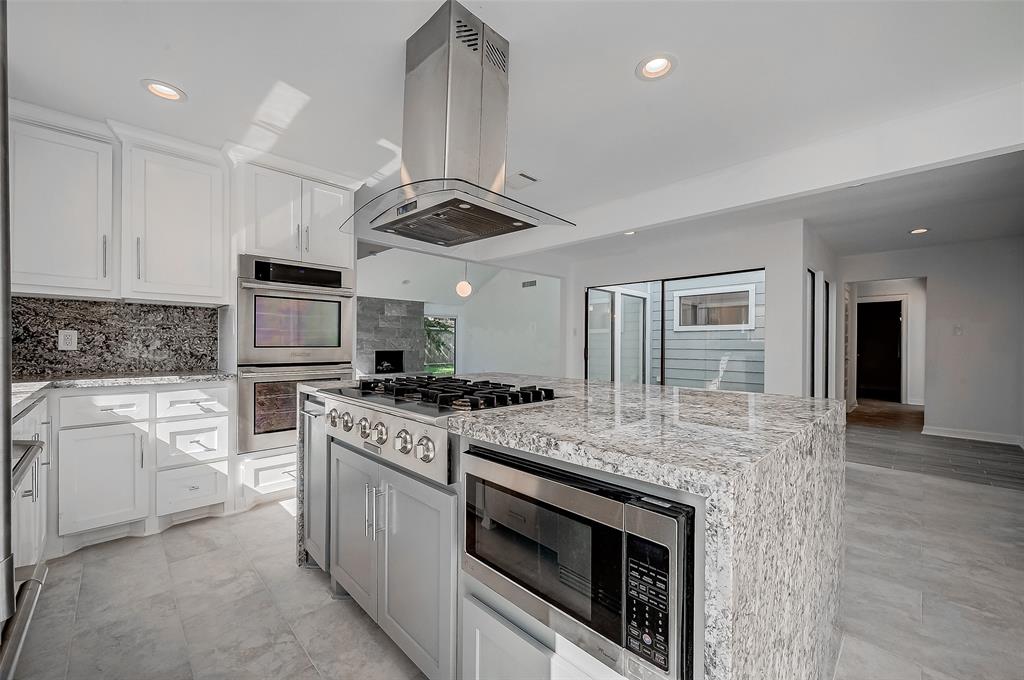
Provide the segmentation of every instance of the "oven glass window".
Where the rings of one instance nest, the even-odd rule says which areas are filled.
[[[472,475],[467,475],[466,503],[466,552],[616,643],[621,644],[622,570],[623,532],[528,497]]]
[[[340,324],[341,302],[269,296],[254,296],[255,318],[255,347],[339,347],[341,343],[341,329]]]
[[[275,381],[273,382],[255,382],[253,387],[254,391],[254,434],[268,434],[296,429],[297,387],[297,381]]]

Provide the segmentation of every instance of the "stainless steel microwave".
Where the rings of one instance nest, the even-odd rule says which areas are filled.
[[[688,680],[693,677],[694,508],[472,445],[461,457],[464,499],[462,569],[469,575],[626,678]]]
[[[349,269],[321,266],[242,254],[239,261],[237,315],[237,363],[243,366],[351,363],[355,324],[354,272]]]

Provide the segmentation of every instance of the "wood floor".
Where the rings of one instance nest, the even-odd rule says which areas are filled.
[[[1018,446],[922,435],[924,407],[861,399],[856,409],[847,415],[847,461],[898,470],[916,472],[998,487],[1024,490],[1024,449]]]

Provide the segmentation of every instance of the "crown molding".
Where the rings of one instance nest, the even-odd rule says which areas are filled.
[[[235,167],[245,164],[251,164],[300,176],[355,191],[363,185],[364,181],[344,174],[299,162],[229,140],[222,148],[222,152]]]
[[[102,122],[84,118],[63,112],[47,108],[16,99],[11,99],[8,104],[9,116],[12,120],[28,124],[40,126],[89,137],[102,141],[109,142],[117,141],[115,136],[107,125]]]
[[[223,158],[218,150],[157,132],[108,119],[107,124],[117,137],[125,145],[153,149],[195,160],[205,161],[223,167]]]

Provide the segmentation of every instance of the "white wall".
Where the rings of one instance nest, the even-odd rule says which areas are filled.
[[[765,391],[798,395],[802,393],[803,349],[803,221],[792,221],[779,224],[737,228],[700,228],[683,223],[644,232],[630,239],[620,254],[577,260],[573,263],[567,283],[566,371],[569,376],[582,377],[583,369],[585,291],[587,287],[764,268],[766,308],[765,337]]]
[[[1022,390],[1024,371],[1024,238],[1018,237],[843,257],[839,260],[844,281],[867,281],[885,279],[927,277],[927,307],[925,363],[925,433],[1020,443],[1023,435],[1024,394]],[[955,334],[955,327],[962,329],[962,334]]]
[[[907,296],[907,317],[904,321],[904,331],[906,335],[906,403],[920,405],[925,404],[926,314],[926,280],[922,278],[908,278],[857,283],[858,296],[857,301],[870,302],[872,297],[885,296]]]
[[[809,340],[809,323],[815,323],[816,347],[809,347],[809,341],[805,343],[803,366],[805,386],[809,384],[809,357],[814,352],[815,364],[820,369],[815,371],[815,395],[840,399],[844,398],[842,371],[842,325],[839,319],[842,301],[838,258],[819,236],[805,227],[804,234],[804,269],[800,276],[806,276],[807,269],[816,272],[815,313],[813,317],[808,313],[804,313],[804,338]],[[826,370],[832,374],[830,394],[825,394],[825,377]],[[825,305],[825,281],[830,283],[828,297],[832,300],[830,309]],[[828,352],[824,352],[825,324],[829,326],[828,341],[830,346]],[[805,309],[809,303],[805,295],[804,301]],[[829,309],[828,319],[825,314],[825,309]],[[828,367],[824,366],[827,357]],[[806,285],[802,288],[806,294]]]
[[[557,279],[507,270],[503,270],[473,294],[465,303],[458,332],[462,337],[462,356],[457,359],[459,372],[479,372],[496,371],[551,376],[563,376],[561,282]],[[536,281],[536,286],[522,288],[523,281]]]

